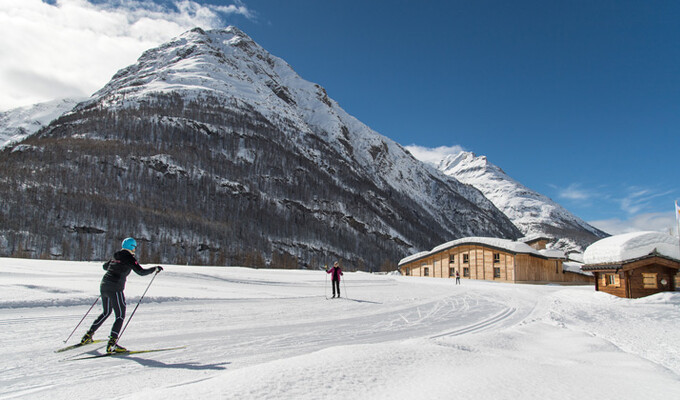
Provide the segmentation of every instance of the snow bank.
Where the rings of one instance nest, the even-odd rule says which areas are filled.
[[[598,241],[589,246],[584,253],[584,262],[587,264],[598,264],[617,263],[646,256],[656,251],[663,256],[675,259],[680,261],[680,245],[678,238],[659,232],[642,231],[618,235],[606,238]]]

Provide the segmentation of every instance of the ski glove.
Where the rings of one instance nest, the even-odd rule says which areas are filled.
[[[156,271],[157,273],[163,271],[163,267],[159,266],[156,266]]]

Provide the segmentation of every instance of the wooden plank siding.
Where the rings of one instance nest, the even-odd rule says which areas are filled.
[[[625,298],[640,298],[664,291],[674,291],[678,286],[678,277],[680,273],[680,262],[660,257],[646,257],[614,266],[603,265],[601,266],[593,265],[586,267],[595,274],[597,282],[596,290]]]
[[[562,264],[562,260],[556,259],[545,259],[534,257],[528,254],[517,254],[518,262],[517,282],[578,282],[584,280],[577,275],[579,274],[564,273]]]
[[[464,244],[440,251],[432,255],[406,263],[400,266],[401,274],[415,276],[425,276],[424,269],[428,267],[429,277],[442,278],[455,278],[450,273],[450,267],[459,272],[461,278],[468,279],[517,283],[538,283],[561,282],[589,284],[593,283],[593,277],[572,273],[565,273],[562,268],[562,259],[542,257],[532,254],[513,253],[507,250],[495,248],[481,244]]]

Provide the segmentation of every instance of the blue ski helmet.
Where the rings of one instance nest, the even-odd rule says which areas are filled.
[[[134,252],[136,247],[137,247],[137,243],[135,239],[130,237],[125,239],[124,239],[122,243],[122,249],[128,250],[132,252]]]

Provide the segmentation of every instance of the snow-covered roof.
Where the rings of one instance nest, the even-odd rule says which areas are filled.
[[[644,231],[624,234],[609,237],[598,241],[589,246],[584,253],[584,260],[585,264],[601,264],[618,263],[643,257],[649,255],[655,251],[660,255],[680,261],[680,243],[678,238],[664,233]]]
[[[583,264],[584,262],[583,257],[583,253],[577,252],[568,252],[570,253],[566,254],[568,260],[571,261],[577,262]]]
[[[588,276],[593,276],[593,273],[588,271],[583,271],[581,267],[582,267],[583,264],[577,262],[569,261],[565,261],[562,265],[563,270],[567,272],[575,273]]]
[[[420,252],[404,258],[398,264],[402,265],[411,261],[429,256],[450,248],[462,245],[471,244],[479,244],[504,250],[514,253],[528,254],[532,254],[543,257],[554,258],[565,258],[564,252],[553,250],[544,250],[540,251],[533,248],[525,243],[515,241],[507,239],[484,237],[467,237],[448,242],[437,246],[430,251]]]
[[[399,262],[399,266],[400,265],[419,258],[425,257],[431,253],[427,251],[423,251],[404,258]]]
[[[554,238],[539,233],[535,233],[535,234],[525,236],[525,237],[518,238],[517,241],[526,243],[539,240],[546,240],[551,241],[549,240],[554,240]]]
[[[562,258],[567,259],[566,255],[563,251],[559,250],[551,249],[541,249],[543,250],[538,250],[539,253],[546,257],[551,258]]]

